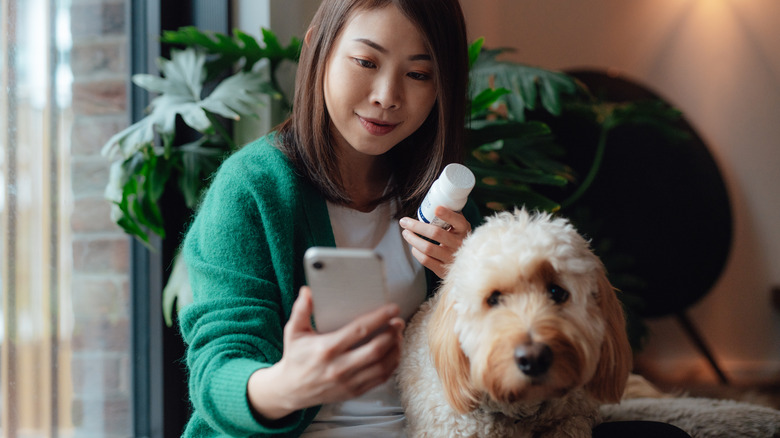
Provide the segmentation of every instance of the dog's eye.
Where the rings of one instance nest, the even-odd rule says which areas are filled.
[[[565,289],[555,284],[553,284],[548,287],[549,297],[557,304],[561,304],[569,299],[570,293]]]
[[[501,296],[501,292],[497,291],[493,291],[489,297],[487,298],[486,303],[489,307],[494,307],[498,305],[500,301]]]

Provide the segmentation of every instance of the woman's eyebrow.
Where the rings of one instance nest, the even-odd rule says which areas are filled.
[[[362,43],[384,54],[388,53],[388,49],[385,48],[379,44],[369,39],[365,38],[355,38],[354,41]],[[427,54],[423,53],[410,56],[409,59],[413,61],[420,60],[432,60],[431,56]]]

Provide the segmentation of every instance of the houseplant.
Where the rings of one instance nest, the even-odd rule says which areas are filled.
[[[239,30],[230,36],[187,28],[163,34],[163,41],[184,46],[183,50],[172,52],[171,59],[159,60],[164,79],[144,74],[133,77],[136,84],[159,94],[152,102],[150,115],[109,139],[104,149],[105,154],[116,156],[106,194],[113,204],[113,219],[130,234],[148,244],[150,232],[165,238],[164,221],[158,203],[171,177],[177,180],[174,190],[182,191],[189,209],[194,207],[211,174],[225,156],[237,148],[225,121],[255,115],[257,107],[269,98],[280,102],[283,108],[290,107],[275,77],[281,61],[297,59],[301,41],[294,39],[284,48],[270,30],[263,30],[262,44]],[[465,161],[479,180],[472,195],[484,214],[518,205],[533,209],[556,211],[575,204],[598,172],[599,158],[604,152],[609,132],[617,126],[628,123],[668,123],[676,113],[668,107],[634,102],[624,103],[602,102],[567,74],[499,60],[506,49],[483,50],[483,40],[479,39],[470,46],[470,87],[471,111],[465,123],[468,133]],[[593,163],[582,179],[564,161],[566,150],[557,142],[548,120],[560,118],[564,113],[583,117],[600,132],[598,148]],[[184,264],[176,263],[164,293],[164,313],[170,325],[174,308],[188,302],[189,293]],[[178,139],[177,123],[180,118],[186,129],[200,134],[195,140],[184,142]]]
[[[165,238],[164,220],[158,204],[170,178],[177,178],[177,188],[184,196],[187,207],[194,208],[209,176],[229,153],[237,149],[225,120],[237,120],[258,115],[258,110],[268,98],[281,102],[284,108],[290,106],[276,78],[276,71],[284,60],[296,61],[301,43],[296,37],[284,48],[271,31],[263,30],[263,47],[250,35],[236,30],[232,37],[221,34],[201,32],[193,27],[185,27],[177,31],[164,32],[162,42],[185,45],[183,50],[173,50],[170,59],[160,58],[159,65],[162,77],[145,74],[133,75],[133,83],[158,95],[152,101],[144,118],[110,138],[103,148],[103,154],[114,159],[105,195],[112,203],[112,219],[128,233],[148,245],[150,232]],[[195,140],[183,142],[176,135],[181,120],[186,130],[200,133]]]

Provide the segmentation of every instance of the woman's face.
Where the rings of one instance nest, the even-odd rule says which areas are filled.
[[[374,156],[385,153],[420,127],[428,116],[436,100],[436,91],[433,61],[425,46],[422,34],[394,5],[379,9],[356,11],[348,21],[334,45],[327,62],[324,78],[324,96],[327,109],[330,116],[333,135],[338,148],[344,153],[356,152]]]

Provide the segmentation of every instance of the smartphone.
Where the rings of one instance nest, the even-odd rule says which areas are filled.
[[[312,294],[314,323],[317,331],[323,333],[333,331],[354,320],[359,316],[376,309],[387,302],[384,264],[380,255],[371,249],[311,247],[304,253],[304,266],[306,278]]]

